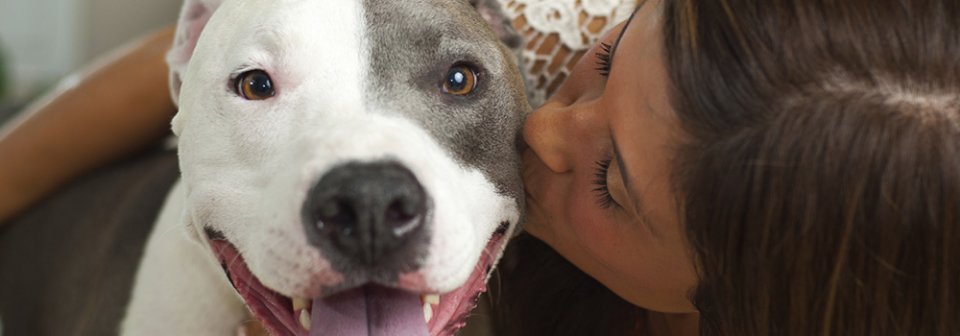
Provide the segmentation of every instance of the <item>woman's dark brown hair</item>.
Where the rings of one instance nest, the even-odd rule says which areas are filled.
[[[960,245],[960,208],[960,0],[663,0],[664,43],[673,105],[687,138],[677,150],[673,180],[687,236],[697,258],[700,286],[690,294],[701,314],[702,335],[960,335]],[[536,240],[525,236],[511,244],[494,284],[495,319],[498,335],[607,335],[633,333],[645,314],[619,298]]]
[[[490,317],[493,323],[493,336],[539,336],[621,335],[644,334],[642,324],[646,312],[624,300],[569,262],[543,242],[527,234],[522,234],[510,242],[490,282],[491,294],[480,299],[487,300],[492,308]]]
[[[701,284],[691,295],[701,314],[702,334],[748,335],[960,335],[960,123],[960,0],[680,0],[664,2],[664,41],[673,105],[689,140],[677,149],[674,180],[688,238],[697,258]]]

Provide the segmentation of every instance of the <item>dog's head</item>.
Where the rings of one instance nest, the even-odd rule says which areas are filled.
[[[303,324],[335,334],[355,333],[350,323],[374,326],[380,318],[391,319],[389,334],[405,334],[412,328],[429,328],[430,335],[452,333],[461,325],[520,218],[524,202],[518,171],[517,139],[523,116],[529,111],[513,52],[501,40],[516,48],[519,39],[492,0],[187,0],[181,16],[176,41],[169,55],[172,91],[181,108],[172,125],[178,135],[182,177],[188,193],[186,220],[200,242],[209,245],[252,312],[275,334],[306,334]],[[335,314],[362,306],[364,302],[386,313],[355,314],[337,318]]]

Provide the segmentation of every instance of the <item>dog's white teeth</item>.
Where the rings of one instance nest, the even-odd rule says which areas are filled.
[[[433,316],[433,310],[431,304],[427,303],[424,303],[423,308],[424,317],[426,322],[430,322]]]
[[[423,307],[424,317],[426,322],[430,322],[433,316],[433,306],[438,305],[440,300],[440,296],[436,294],[426,294],[421,296],[421,302],[423,303]]]
[[[295,312],[299,310],[306,309],[310,307],[312,303],[311,300],[309,300],[301,298],[292,298],[292,307]]]
[[[295,298],[291,298],[293,311],[296,315],[301,325],[305,330],[309,331],[311,326],[311,312],[310,310],[312,306],[313,300],[293,297]]]
[[[440,296],[436,294],[430,294],[426,295],[422,295],[421,297],[421,301],[426,304],[427,303],[431,304],[432,305],[437,305],[439,304]]]
[[[310,312],[305,309],[300,311],[299,320],[300,323],[303,328],[308,331],[311,329],[311,319]]]

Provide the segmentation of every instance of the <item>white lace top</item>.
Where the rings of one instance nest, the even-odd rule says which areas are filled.
[[[530,103],[537,107],[569,76],[569,69],[573,67],[590,47],[611,28],[628,18],[639,1],[635,0],[498,0],[501,4],[517,30],[524,38],[526,44],[520,59],[526,75]]]

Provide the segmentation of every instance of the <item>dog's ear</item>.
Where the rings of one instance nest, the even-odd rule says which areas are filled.
[[[182,83],[182,74],[190,60],[199,37],[210,18],[219,6],[223,0],[185,0],[182,8],[177,26],[173,44],[166,58],[169,68],[169,85],[174,102],[178,103],[180,90]]]
[[[503,43],[511,49],[518,50],[522,44],[522,38],[513,27],[510,19],[506,14],[497,0],[469,0],[470,3],[490,26]]]

